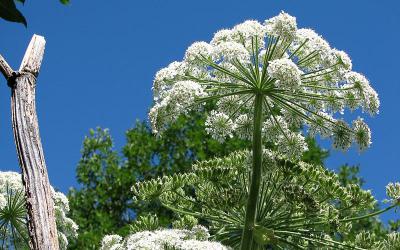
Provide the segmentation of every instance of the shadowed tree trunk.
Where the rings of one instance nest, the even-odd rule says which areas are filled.
[[[12,124],[14,133],[14,137],[23,178],[28,215],[28,225],[30,240],[30,247],[33,249],[50,250],[55,250],[59,249],[57,231],[55,221],[54,207],[51,188],[49,183],[47,171],[40,137],[36,112],[35,95],[36,78],[39,72],[45,48],[45,41],[43,37],[34,35],[27,49],[19,70],[14,72],[0,54],[0,70],[7,80],[8,85],[11,89]]]

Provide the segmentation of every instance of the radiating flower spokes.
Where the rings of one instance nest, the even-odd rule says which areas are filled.
[[[357,137],[357,133],[370,135],[369,128],[365,125],[352,128],[345,123],[332,117],[334,112],[342,112],[346,106],[353,110],[360,106],[372,114],[378,113],[379,101],[376,93],[370,86],[367,79],[360,74],[351,71],[351,59],[342,51],[331,49],[327,43],[313,31],[305,29],[293,30],[296,25],[281,23],[285,20],[293,21],[285,12],[267,21],[269,25],[264,33],[260,31],[260,26],[253,21],[245,23],[231,31],[224,30],[216,34],[211,44],[203,42],[193,44],[185,54],[185,60],[182,64],[174,63],[171,67],[177,69],[174,73],[159,72],[166,76],[163,80],[157,79],[154,86],[157,92],[156,104],[150,113],[151,121],[156,132],[161,132],[164,126],[181,114],[194,107],[198,108],[205,102],[221,103],[217,100],[235,97],[240,105],[228,109],[224,106],[215,106],[220,118],[226,117],[226,123],[218,122],[221,128],[208,128],[208,132],[222,142],[225,137],[215,133],[224,129],[231,130],[225,135],[232,136],[239,127],[236,120],[243,114],[252,114],[255,94],[262,94],[265,118],[276,122],[275,116],[289,114],[298,116],[297,120],[310,127],[318,127],[329,132],[334,139],[334,147],[346,150],[354,140],[362,151],[370,145],[370,137]],[[186,90],[181,86],[193,86]],[[279,127],[285,127],[285,124],[275,124]],[[284,132],[282,138],[290,138]],[[164,88],[159,86],[164,82]],[[216,124],[208,122],[210,126]],[[335,130],[341,133],[334,134]],[[288,35],[289,30],[293,35]],[[361,142],[362,138],[368,139]]]
[[[271,64],[267,59],[273,57],[273,51],[277,48],[280,39],[278,38],[269,40],[268,47],[262,59],[263,64],[258,60],[259,56],[258,39],[252,39],[253,48],[252,55],[252,64],[243,65],[239,60],[233,60],[232,64],[236,72],[217,64],[210,58],[200,55],[197,59],[207,66],[220,73],[228,75],[237,81],[236,83],[214,80],[202,79],[188,74],[181,78],[201,83],[207,93],[207,97],[197,99],[198,103],[213,100],[217,100],[224,97],[239,95],[250,95],[253,99],[255,94],[261,92],[265,97],[265,104],[271,103],[274,106],[280,106],[283,110],[299,115],[299,117],[311,125],[315,123],[317,119],[326,121],[319,125],[332,132],[332,127],[339,126],[348,131],[347,135],[356,133],[347,126],[342,126],[342,123],[326,117],[304,106],[297,103],[298,100],[303,101],[309,101],[316,100],[327,103],[332,102],[332,98],[341,101],[350,101],[346,97],[339,95],[333,97],[323,93],[329,91],[342,92],[357,89],[357,87],[348,83],[346,87],[335,87],[319,85],[315,77],[325,76],[336,72],[340,65],[344,65],[344,59],[338,59],[336,63],[326,68],[303,73],[299,70],[295,63],[285,58],[273,60]],[[238,109],[229,116],[226,123],[232,123],[231,120],[239,116]],[[272,111],[270,105],[265,105],[265,109],[270,114],[269,119],[276,120]],[[311,93],[299,90],[299,88],[309,88],[321,91],[317,93]],[[370,140],[362,142],[357,140],[360,144],[360,149],[365,149],[365,145]],[[283,64],[283,68],[288,65],[289,70],[281,72],[278,71]],[[276,86],[277,82],[284,82],[291,87],[279,85],[280,88]],[[304,58],[310,58],[317,53],[313,51]],[[282,52],[286,53],[291,43],[287,44]],[[340,148],[347,149],[348,143],[344,145],[336,145]],[[307,40],[298,47],[304,46],[308,40]],[[272,65],[276,65],[275,73]],[[301,51],[301,48],[294,51],[296,52]],[[288,136],[284,134],[284,138],[288,139]],[[252,99],[247,99],[246,103],[250,101]],[[315,80],[310,82],[311,77]],[[350,100],[354,101],[357,99],[353,98]],[[297,62],[300,63],[304,62],[304,60]],[[365,130],[370,130],[366,126]]]
[[[149,113],[154,132],[160,133],[175,119],[181,114],[187,114],[189,110],[194,108],[202,112],[207,111],[206,130],[211,136],[220,141],[235,135],[252,140],[252,169],[241,245],[241,249],[251,248],[252,240],[252,232],[254,227],[262,170],[262,141],[270,141],[276,145],[276,149],[291,159],[299,159],[307,148],[301,127],[305,124],[311,135],[320,134],[324,137],[332,137],[334,148],[346,150],[355,142],[362,151],[371,144],[370,130],[361,117],[353,122],[353,128],[342,119],[332,117],[337,113],[342,114],[346,108],[353,110],[359,107],[373,115],[378,112],[379,104],[378,96],[364,76],[351,71],[352,62],[345,52],[330,48],[329,44],[311,29],[298,29],[294,18],[284,12],[266,21],[264,26],[255,21],[247,21],[236,26],[231,30],[224,30],[216,34],[210,44],[203,42],[196,42],[187,49],[183,63],[172,65],[156,75],[154,84],[155,104]],[[211,110],[205,110],[201,107],[208,102],[212,102]],[[160,79],[160,75],[166,75],[168,79]],[[251,129],[250,135],[245,133]]]

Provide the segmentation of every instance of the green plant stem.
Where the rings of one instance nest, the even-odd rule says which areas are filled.
[[[252,174],[250,184],[248,202],[247,200],[245,223],[242,236],[241,246],[241,250],[248,250],[252,248],[253,236],[253,231],[255,223],[256,211],[260,187],[262,166],[262,143],[261,139],[262,125],[262,118],[263,96],[262,94],[256,94],[254,106],[254,112],[253,129],[254,127],[253,136],[253,144],[252,149],[253,159]]]
[[[400,205],[400,202],[396,203],[395,203],[388,207],[377,211],[372,213],[357,217],[356,217],[345,219],[340,220],[340,222],[348,222],[353,221],[360,220],[376,216],[392,209]]]

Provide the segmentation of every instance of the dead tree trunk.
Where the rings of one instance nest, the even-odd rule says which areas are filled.
[[[49,181],[41,142],[36,112],[35,95],[36,78],[39,72],[45,48],[45,41],[43,37],[34,35],[27,49],[19,70],[15,73],[0,54],[0,66],[2,74],[5,76],[11,89],[11,99],[12,121],[15,142],[24,183],[28,215],[28,225],[31,249],[50,250],[59,250],[57,229],[55,222],[54,203],[52,197],[52,193]]]

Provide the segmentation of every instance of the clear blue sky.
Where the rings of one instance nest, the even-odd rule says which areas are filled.
[[[20,8],[28,19],[28,28],[0,20],[0,53],[7,58],[14,68],[18,67],[31,36],[35,33],[45,36],[47,43],[46,53],[37,87],[37,107],[42,138],[51,184],[64,192],[71,186],[76,186],[75,168],[80,156],[81,143],[88,130],[97,126],[109,128],[115,140],[116,148],[120,149],[125,143],[125,131],[133,125],[136,119],[147,119],[147,112],[152,100],[151,87],[154,74],[160,68],[175,60],[181,60],[185,50],[193,41],[204,40],[209,41],[216,30],[229,27],[248,19],[255,19],[262,21],[277,14],[283,10],[297,17],[299,27],[311,27],[321,34],[335,47],[347,51],[353,60],[354,70],[364,73],[368,77],[379,94],[382,102],[381,114],[372,119],[367,119],[373,132],[373,147],[361,155],[354,149],[347,153],[333,152],[326,165],[333,169],[344,163],[361,164],[361,173],[367,182],[366,187],[371,189],[378,199],[384,199],[384,186],[391,181],[400,181],[399,155],[400,129],[399,125],[400,85],[399,43],[400,39],[400,1],[248,1],[226,0],[179,1],[167,0],[123,1],[119,0],[105,1],[72,0],[70,6],[64,7],[56,1],[27,0],[26,6]],[[0,170],[19,170],[10,122],[9,89],[1,78],[0,99]],[[324,148],[330,148],[330,142],[323,142]]]

